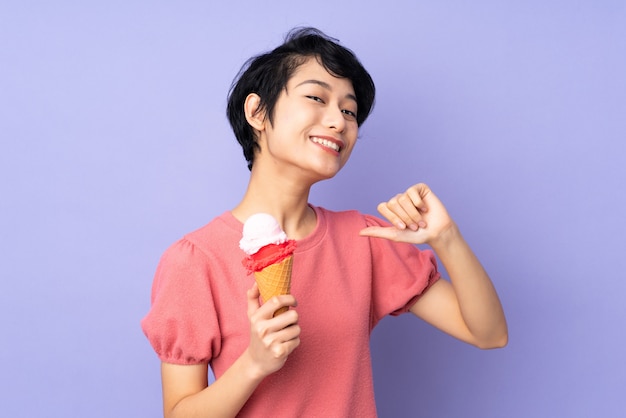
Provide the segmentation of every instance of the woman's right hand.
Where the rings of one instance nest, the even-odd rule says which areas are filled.
[[[260,306],[259,301],[260,292],[256,283],[247,291],[248,305],[248,316],[250,323],[250,343],[247,351],[255,367],[259,377],[263,378],[281,369],[284,365],[288,357],[299,344],[301,330],[298,324],[298,315],[296,311],[291,309],[273,318],[274,311],[282,307],[297,306],[295,298],[291,295],[275,296]]]

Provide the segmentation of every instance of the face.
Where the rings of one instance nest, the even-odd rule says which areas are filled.
[[[333,76],[313,57],[298,68],[287,84],[276,103],[272,124],[266,117],[259,138],[259,143],[262,149],[255,159],[255,166],[262,158],[271,158],[273,163],[287,169],[292,169],[309,177],[313,182],[333,177],[347,161],[357,140],[358,128],[356,117],[358,109],[354,90],[350,80]]]

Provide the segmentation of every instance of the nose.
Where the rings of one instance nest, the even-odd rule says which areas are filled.
[[[343,113],[341,109],[337,106],[328,106],[325,116],[324,124],[337,132],[342,133],[346,126],[346,121]]]

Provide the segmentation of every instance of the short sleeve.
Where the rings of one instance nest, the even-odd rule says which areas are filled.
[[[150,310],[141,322],[142,329],[159,358],[164,362],[184,365],[206,363],[219,354],[220,348],[219,327],[211,290],[207,256],[189,241],[182,239],[171,246],[163,255],[156,270],[152,290]]]
[[[440,278],[436,259],[432,250],[421,250],[413,244],[403,243],[397,243],[383,238],[370,238],[370,243],[372,254],[372,268],[373,320],[376,324],[381,318],[389,314],[394,316],[407,312],[425,291]],[[366,215],[367,226],[389,226],[389,224],[375,217]]]

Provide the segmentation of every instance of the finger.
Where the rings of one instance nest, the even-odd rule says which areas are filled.
[[[425,229],[420,229],[417,231],[406,229],[401,230],[393,227],[386,227],[372,226],[362,229],[359,234],[362,236],[387,239],[392,241],[409,243],[414,244],[422,244],[427,242],[428,234]]]
[[[299,337],[285,342],[273,344],[268,348],[273,356],[274,360],[281,362],[281,367],[287,359],[289,355],[293,352],[300,342]]]
[[[401,230],[408,228],[414,231],[418,230],[421,222],[423,223],[422,216],[415,206],[410,198],[407,194],[402,194],[394,197],[387,202],[384,202],[378,205],[378,211],[391,223]]]
[[[298,319],[299,319],[297,311],[290,309],[283,313],[272,318],[272,328],[277,331],[294,325],[298,323]]]
[[[257,283],[255,282],[252,287],[253,288],[248,289],[247,293],[248,311],[248,316],[249,318],[259,309],[260,305],[259,300],[260,294]]]
[[[400,231],[397,228],[389,227],[371,226],[363,229],[358,233],[362,236],[381,238],[392,240],[397,240]]]
[[[395,212],[405,225],[410,229],[416,231],[420,228],[426,227],[426,223],[422,216],[428,209],[424,197],[430,192],[427,185],[420,183],[409,187],[405,192],[394,197],[388,203],[388,208]]]
[[[300,328],[298,324],[298,313],[294,310],[290,310],[274,318],[260,320],[254,323],[252,327],[252,334],[262,342],[263,346],[269,349],[276,346],[299,338],[300,332]]]
[[[300,344],[300,327],[296,326],[285,329],[285,335],[281,336],[284,340],[284,342],[280,344],[286,356],[290,355]],[[286,332],[289,331],[289,333]]]
[[[293,307],[297,306],[297,301],[293,295],[278,295],[274,296],[264,303],[259,310],[259,314],[266,318],[266,317],[270,318],[274,315],[276,311],[282,308],[286,308]]]
[[[409,188],[406,192],[419,212],[423,213],[429,211],[425,201],[426,196],[431,192],[427,185],[423,183],[420,183]]]
[[[299,338],[301,331],[300,327],[296,322],[276,332],[277,341],[286,342]],[[293,310],[289,312],[294,312]]]
[[[392,224],[397,228],[401,230],[406,228],[407,226],[403,219],[399,215],[396,210],[392,208],[396,204],[388,202],[384,202],[380,203],[377,207],[378,212]]]
[[[272,341],[269,346],[274,348],[278,347],[285,355],[289,355],[300,343],[300,339],[301,329],[298,324],[292,324],[277,331],[270,337]],[[291,313],[295,313],[295,311],[288,311]]]
[[[286,342],[285,344],[287,347],[288,352],[287,350],[288,355],[292,353],[300,344],[300,339],[301,338],[297,337]]]
[[[417,186],[412,186],[414,187],[408,189],[406,192],[407,199],[411,202],[412,209],[407,209],[407,213],[410,215],[412,224],[411,229],[416,230],[420,228],[425,228],[427,225],[424,219],[424,215],[428,210],[426,203],[422,197],[421,193]]]
[[[398,197],[397,202],[402,209],[404,214],[406,214],[403,220],[410,230],[417,230],[419,227],[419,222],[422,221],[422,216],[417,207],[417,205],[421,203],[421,198],[419,198],[419,194],[417,194],[417,201],[414,201],[415,197],[408,193],[408,191]]]

